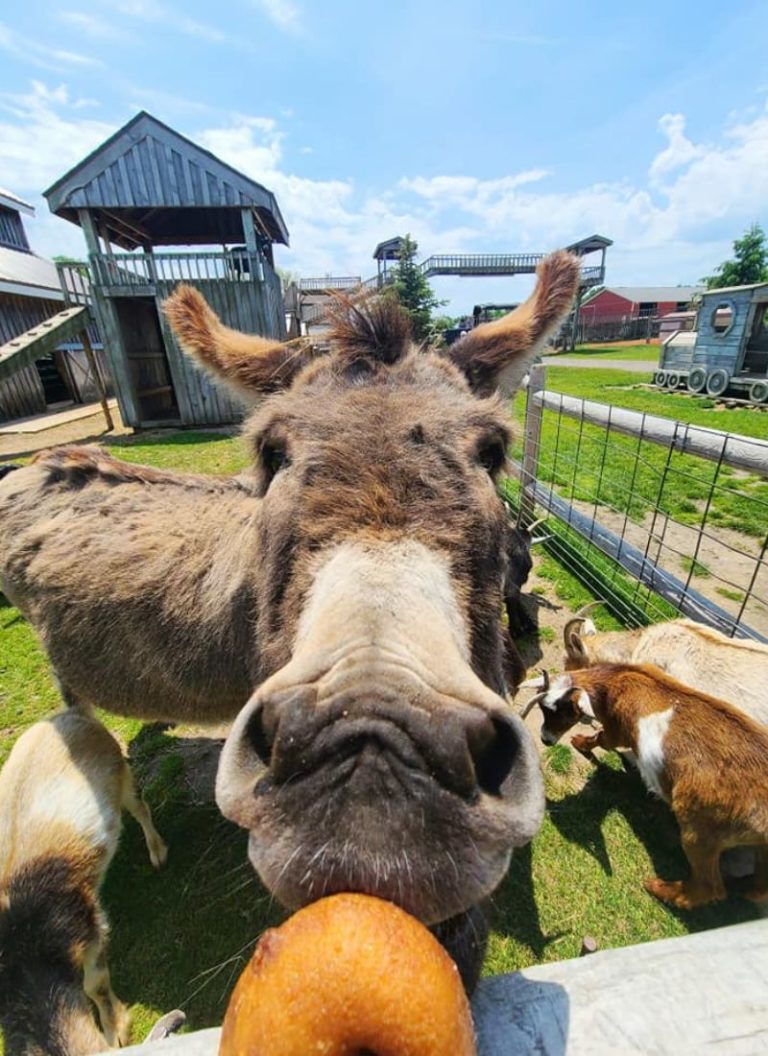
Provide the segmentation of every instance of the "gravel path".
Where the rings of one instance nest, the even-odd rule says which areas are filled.
[[[653,361],[600,359],[593,357],[565,356],[549,356],[543,358],[544,365],[549,366],[582,367],[596,369],[612,369],[623,370],[634,373],[650,374],[658,367]]]

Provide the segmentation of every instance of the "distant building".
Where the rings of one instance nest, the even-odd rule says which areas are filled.
[[[606,286],[587,298],[580,308],[580,321],[588,325],[621,319],[640,319],[657,318],[672,312],[685,311],[695,295],[704,292],[705,286],[654,286],[650,287],[636,286]]]
[[[280,281],[274,269],[273,243],[288,244],[288,233],[274,195],[266,188],[142,110],[44,192],[52,213],[82,227],[88,254],[87,265],[94,311],[106,343],[123,423],[136,427],[214,425],[241,420],[244,405],[184,355],[162,312],[162,303],[182,281],[196,287],[227,326],[276,339],[285,337],[285,315]]]
[[[12,340],[61,311],[65,305],[55,264],[31,251],[23,217],[34,217],[34,207],[9,191],[0,188],[0,346]],[[81,402],[97,397],[82,360],[82,346],[75,342],[59,348],[0,382],[0,422],[42,413],[52,406],[72,401]]]

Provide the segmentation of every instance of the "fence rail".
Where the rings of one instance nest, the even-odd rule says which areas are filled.
[[[544,388],[545,368],[536,366],[531,372],[526,405],[525,444],[507,495],[529,519],[539,507],[548,515],[549,547],[554,556],[610,605],[623,622],[634,626],[682,614],[728,633],[768,642],[768,443],[550,392]]]

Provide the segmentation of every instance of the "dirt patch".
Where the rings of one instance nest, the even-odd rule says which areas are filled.
[[[21,458],[50,447],[76,443],[99,442],[107,442],[116,437],[129,435],[134,431],[123,424],[117,407],[111,408],[115,428],[111,431],[107,431],[104,417],[100,407],[91,415],[33,433],[7,432],[0,435],[0,461]]]
[[[577,510],[591,517],[642,552],[657,566],[685,583],[689,580],[690,561],[695,560],[700,567],[690,574],[689,586],[745,625],[768,637],[768,564],[760,560],[761,542],[731,529],[708,524],[697,549],[698,526],[686,526],[659,513],[648,511],[640,522],[628,520],[624,514],[601,506],[595,515],[595,505],[576,500],[572,503]],[[723,590],[739,596],[730,598],[723,594]],[[745,605],[742,600],[748,593],[749,597]]]

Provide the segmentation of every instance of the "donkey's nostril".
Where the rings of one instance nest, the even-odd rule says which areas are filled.
[[[483,737],[475,738],[474,743],[470,742],[470,749],[474,765],[478,788],[487,794],[497,796],[501,795],[503,784],[511,771],[519,752],[519,737],[512,724],[500,717],[489,718]]]
[[[255,709],[248,722],[244,734],[250,747],[264,765],[268,767],[271,762],[274,737],[272,732],[268,730],[265,718],[265,710],[263,706]]]

